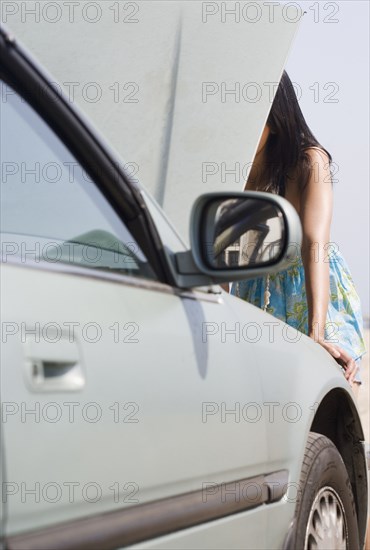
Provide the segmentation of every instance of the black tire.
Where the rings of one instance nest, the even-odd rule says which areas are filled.
[[[336,550],[343,548],[347,550],[359,550],[359,537],[355,504],[348,474],[340,454],[334,444],[325,436],[311,432],[308,437],[301,474],[293,530],[290,534],[287,548],[293,550],[309,550],[315,548],[328,550],[332,548]]]

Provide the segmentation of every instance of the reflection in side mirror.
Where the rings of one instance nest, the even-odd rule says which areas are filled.
[[[286,239],[284,218],[282,211],[277,204],[265,199],[245,197],[231,199],[217,198],[209,202],[203,213],[203,220],[206,236],[206,240],[204,248],[204,260],[211,269],[240,268],[266,266],[279,260],[283,253]]]

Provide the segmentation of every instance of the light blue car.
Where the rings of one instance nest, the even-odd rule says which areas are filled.
[[[255,307],[221,290],[220,284],[286,268],[300,243],[300,222],[294,209],[282,198],[260,193],[214,193],[201,196],[192,207],[191,250],[187,249],[154,200],[119,166],[123,165],[79,112],[50,83],[50,78],[5,29],[1,29],[1,234],[2,244],[1,287],[2,344],[1,348],[2,464],[1,547],[11,549],[111,549],[125,547],[147,549],[357,549],[363,547],[367,514],[367,475],[361,423],[351,390],[338,365],[320,345]]]

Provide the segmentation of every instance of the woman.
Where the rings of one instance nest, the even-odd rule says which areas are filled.
[[[332,214],[333,194],[330,168],[331,156],[314,137],[303,116],[291,81],[284,70],[247,182],[245,189],[275,193],[285,197],[296,208],[302,224],[303,236],[301,249],[292,265],[279,273],[235,283],[231,286],[231,293],[261,308],[313,338],[329,352],[344,369],[345,376],[357,394],[360,381],[359,364],[365,349],[360,302],[347,266],[337,247],[330,241],[330,229]]]

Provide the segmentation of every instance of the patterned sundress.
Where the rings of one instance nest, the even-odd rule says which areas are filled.
[[[304,334],[308,334],[308,309],[305,285],[305,274],[301,254],[298,250],[296,257],[289,267],[277,273],[262,277],[254,278],[232,284],[231,293],[256,306],[264,309],[268,312]],[[330,278],[330,295],[325,330],[325,339],[329,342],[339,345],[353,357],[358,362],[366,352],[363,328],[363,321],[360,300],[355,288],[351,274],[345,261],[340,252],[337,250],[328,254]],[[266,304],[266,297],[265,293],[267,286],[270,293],[268,306]],[[357,374],[354,380],[361,381],[361,377]]]

